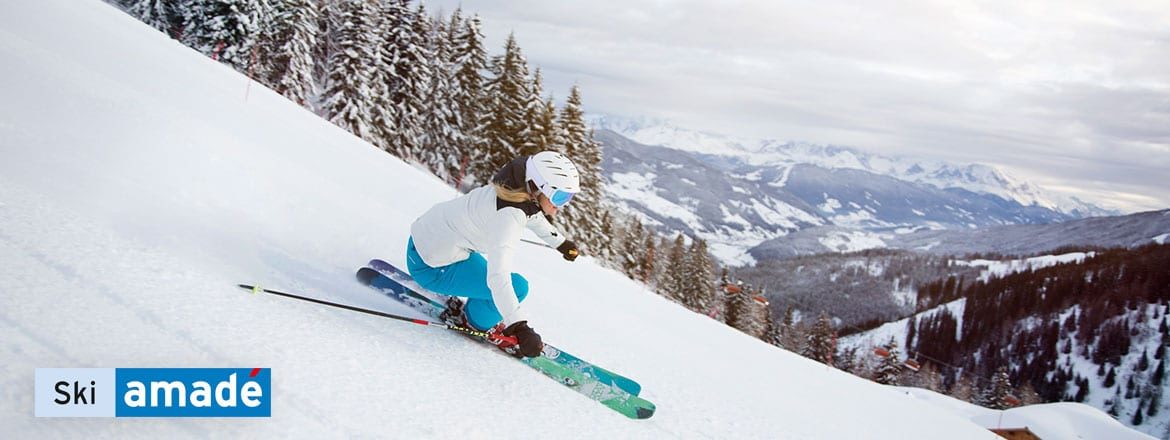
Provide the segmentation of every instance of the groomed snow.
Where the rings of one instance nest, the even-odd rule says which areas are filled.
[[[985,429],[945,409],[772,347],[677,306],[587,258],[569,264],[551,250],[527,245],[517,253],[517,266],[532,282],[528,306],[533,327],[562,348],[641,381],[644,396],[659,405],[654,419],[631,421],[558,385],[499,353],[442,331],[271,296],[248,294],[234,285],[242,281],[395,313],[410,311],[354,283],[353,270],[373,256],[401,264],[409,223],[433,203],[457,195],[437,179],[366,144],[234,72],[186,48],[98,0],[8,1],[0,18],[0,88],[0,302],[0,438],[120,437],[473,438],[996,438]],[[272,419],[40,419],[33,417],[33,373],[37,367],[272,367]]]

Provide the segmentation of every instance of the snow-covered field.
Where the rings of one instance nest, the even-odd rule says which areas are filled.
[[[980,259],[967,261],[963,260],[956,260],[952,263],[957,265],[986,268],[981,272],[980,279],[986,282],[993,276],[1000,278],[1014,273],[1031,271],[1068,263],[1083,263],[1085,259],[1095,256],[1094,252],[1073,252],[1059,255],[1049,255],[1004,261]]]
[[[140,437],[643,438],[995,438],[989,431],[944,407],[840,372],[763,343],[675,305],[588,259],[570,264],[550,250],[533,246],[518,251],[517,264],[533,288],[527,303],[534,328],[561,347],[638,380],[659,411],[651,420],[632,421],[576,394],[490,349],[441,331],[270,296],[251,296],[234,285],[243,281],[399,314],[410,310],[353,282],[353,270],[374,256],[401,264],[409,223],[433,203],[456,195],[437,179],[362,142],[229,69],[187,49],[98,0],[5,1],[0,20],[0,294],[0,438]],[[33,417],[33,374],[37,367],[272,367],[272,419],[40,419]]]
[[[953,412],[964,415],[977,423],[990,429],[1026,427],[1041,439],[1104,439],[1117,440],[1150,438],[1145,435],[1132,430],[1119,429],[1119,423],[1104,413],[1085,405],[1070,403],[1057,403],[1033,405],[1001,411],[987,409],[928,390],[917,388],[901,388],[907,395],[939,407],[947,408]]]

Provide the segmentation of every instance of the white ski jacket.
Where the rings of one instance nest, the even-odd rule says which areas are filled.
[[[416,250],[427,265],[437,268],[468,259],[471,252],[483,253],[488,263],[487,283],[495,303],[506,325],[525,320],[512,285],[512,265],[514,250],[524,228],[530,229],[547,244],[555,248],[566,240],[549,222],[535,202],[517,203],[508,202],[498,199],[494,185],[488,184],[452,200],[435,205],[412,224],[411,233]]]

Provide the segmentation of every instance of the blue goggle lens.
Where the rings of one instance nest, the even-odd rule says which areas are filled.
[[[562,207],[568,203],[574,197],[574,193],[561,190],[556,190],[553,194],[550,200],[554,205],[558,207]]]

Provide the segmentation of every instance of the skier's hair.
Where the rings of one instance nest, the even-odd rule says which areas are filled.
[[[508,202],[521,203],[529,201],[531,197],[529,193],[524,189],[515,189],[509,188],[499,183],[494,183],[494,185],[498,198]]]

